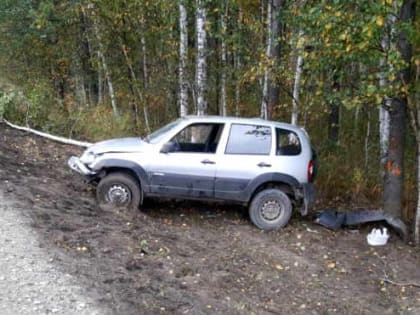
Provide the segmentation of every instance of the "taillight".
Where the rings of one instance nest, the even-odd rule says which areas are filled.
[[[307,174],[307,178],[308,182],[311,182],[313,180],[314,170],[314,162],[312,159],[308,164]]]

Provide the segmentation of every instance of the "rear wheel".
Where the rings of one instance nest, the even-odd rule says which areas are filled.
[[[97,187],[97,199],[98,203],[101,208],[123,208],[133,210],[137,209],[142,199],[142,193],[141,188],[137,180],[132,176],[128,174],[120,172],[115,172],[109,174],[102,178]]]
[[[290,220],[292,212],[292,205],[289,197],[282,191],[278,189],[265,189],[255,195],[249,207],[249,214],[252,222],[259,228],[265,230],[275,230],[284,227]]]

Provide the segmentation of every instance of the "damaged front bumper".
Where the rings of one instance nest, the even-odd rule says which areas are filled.
[[[72,156],[68,161],[68,166],[73,170],[83,175],[88,176],[95,175],[96,173],[90,170],[85,164],[81,162],[79,158],[75,156]]]

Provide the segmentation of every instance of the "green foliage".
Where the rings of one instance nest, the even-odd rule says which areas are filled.
[[[0,93],[0,119],[2,119],[3,118],[6,111],[8,111],[11,106],[13,106],[15,97],[16,96],[14,92],[7,92],[3,93]]]
[[[302,53],[304,60],[299,107],[301,124],[305,124],[320,155],[319,189],[327,194],[341,194],[349,197],[364,194],[368,198],[379,193],[378,139],[376,109],[386,96],[408,93],[415,96],[417,83],[407,86],[398,82],[398,71],[406,66],[394,42],[383,49],[380,40],[404,30],[415,48],[412,61],[419,68],[419,46],[418,18],[414,25],[401,23],[397,20],[390,26],[389,17],[397,16],[402,0],[360,1],[329,0],[311,1],[287,1],[283,14],[274,15],[284,24],[282,36],[273,40],[281,44],[281,59],[275,61],[266,59],[266,8],[261,8],[261,1],[250,0],[204,1],[207,10],[208,50],[208,92],[209,114],[218,114],[220,98],[221,53],[221,41],[225,41],[227,52],[227,96],[228,114],[234,114],[238,104],[241,116],[258,116],[261,102],[262,81],[265,68],[270,67],[272,78],[280,84],[280,101],[275,108],[274,118],[289,122],[296,65],[296,53]],[[0,94],[0,114],[13,121],[56,133],[93,140],[132,134],[145,135],[143,105],[147,107],[153,129],[177,117],[177,107],[179,47],[178,1],[156,0],[77,0],[65,1],[43,0],[3,0],[0,12],[0,41],[7,44],[0,45],[0,70],[3,77],[23,90],[26,97],[12,96],[4,92]],[[188,14],[188,60],[186,74],[189,84],[190,112],[193,112],[195,63],[195,0],[184,0]],[[341,104],[340,139],[338,146],[331,146],[327,141],[327,124],[330,104]],[[105,74],[99,52],[105,56],[115,91],[120,118],[113,117]],[[226,30],[220,27],[221,13],[226,13]],[[368,122],[371,131],[367,150],[365,141]],[[393,84],[379,85],[380,75]],[[130,72],[129,65],[134,69],[135,80]],[[239,105],[235,92],[239,86]]]

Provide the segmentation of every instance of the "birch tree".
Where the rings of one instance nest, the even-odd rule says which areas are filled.
[[[300,83],[302,74],[303,58],[303,48],[304,42],[303,35],[303,31],[300,30],[298,33],[298,39],[295,50],[297,56],[296,61],[296,65],[295,72],[293,89],[292,98],[292,109],[291,124],[297,125],[298,121],[299,107]]]
[[[220,114],[225,117],[227,113],[226,96],[226,70],[227,72],[226,65],[227,56],[226,45],[226,27],[227,29],[226,21],[228,10],[228,6],[226,0],[222,1],[222,7],[220,19],[221,35],[221,67],[222,67],[221,71],[220,96]]]
[[[384,193],[383,199],[384,209],[390,223],[399,230],[402,235],[408,237],[408,231],[406,225],[401,219],[401,211],[403,187],[403,172],[404,150],[404,143],[406,127],[407,95],[407,91],[403,90],[402,94],[400,91],[391,97],[390,106],[390,124],[388,153],[385,164]],[[393,83],[404,87],[410,83],[410,67],[412,51],[407,32],[401,26],[397,38],[397,48],[405,65],[397,74],[396,81]],[[400,9],[399,18],[400,23],[412,24],[415,16],[415,0],[404,0]]]
[[[388,66],[386,57],[391,49],[391,43],[393,43],[395,39],[395,16],[392,14],[388,14],[387,19],[386,26],[384,29],[381,40],[380,45],[384,55],[380,60],[379,86],[382,88],[386,88],[390,83],[387,79],[387,73],[393,72],[392,66]],[[382,169],[384,169],[387,156],[388,152],[388,147],[390,127],[390,120],[389,109],[391,105],[391,100],[389,97],[385,97],[382,104],[379,108],[379,127],[380,149],[380,162]],[[393,7],[395,4],[393,2]]]
[[[185,5],[184,0],[179,0],[179,27],[180,31],[179,50],[179,86],[178,99],[180,116],[182,117],[188,115],[188,85],[186,77],[186,69],[188,57],[188,38],[187,11]]]
[[[265,56],[267,65],[265,66],[263,82],[262,99],[260,113],[260,117],[264,119],[268,119],[268,90],[270,70],[269,65],[271,61],[272,43],[273,39],[272,38],[272,1],[270,0],[267,3],[267,23],[266,21],[267,27],[267,39]]]
[[[409,101],[408,106],[409,104],[410,121],[415,135],[417,146],[417,202],[415,219],[414,224],[414,238],[416,245],[420,246],[420,101],[419,103],[420,95],[420,62],[417,62],[416,67],[414,80],[416,89],[415,87],[414,95],[408,99]]]
[[[260,116],[265,119],[270,119],[272,115],[274,107],[279,103],[279,85],[273,73],[273,70],[280,57],[281,23],[281,16],[282,10],[285,4],[285,0],[268,0],[267,5],[267,33],[266,56],[266,66],[264,74],[263,92],[262,99]]]
[[[141,23],[142,27],[141,42],[142,57],[142,61],[143,67],[142,66],[143,74],[143,82],[144,90],[147,92],[149,84],[148,68],[147,63],[147,51],[145,34],[145,24],[144,17],[142,17]],[[143,112],[145,124],[147,132],[151,131],[149,120],[149,115],[148,111],[147,100],[146,99],[143,103]]]
[[[111,74],[104,52],[105,51],[100,32],[99,27],[99,18],[96,13],[92,4],[91,6],[92,10],[91,14],[93,22],[93,28],[96,39],[97,39],[98,51],[97,50],[99,60],[101,61],[102,69],[104,73],[106,82],[107,82],[109,95],[110,97],[113,113],[115,117],[119,117],[119,113],[117,105],[117,101],[111,76]]]
[[[205,115],[207,112],[207,101],[206,97],[207,79],[207,69],[206,46],[207,33],[206,28],[206,10],[204,6],[204,0],[197,0],[196,3],[196,46],[196,76],[195,80],[196,84],[197,115]]]

